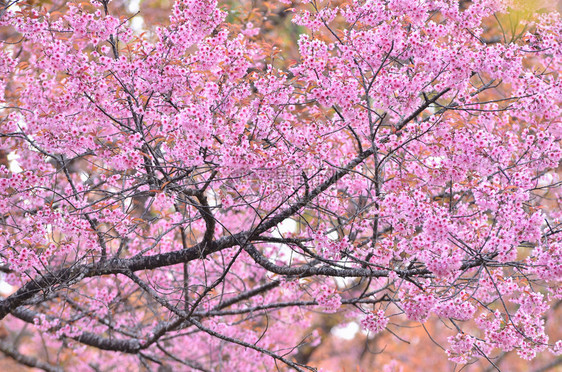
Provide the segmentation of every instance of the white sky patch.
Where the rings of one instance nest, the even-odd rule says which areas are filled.
[[[206,192],[207,201],[210,207],[215,207],[219,204],[220,200],[220,199],[218,195],[213,189],[209,188],[208,188]]]
[[[7,297],[12,294],[16,291],[16,287],[13,286],[9,284],[2,279],[0,279],[0,296]]]
[[[277,230],[274,231],[273,235],[274,235],[281,238],[282,236],[283,235],[289,233],[293,233],[297,231],[297,223],[295,220],[291,219],[284,219],[278,226]]]
[[[426,166],[438,169],[442,167],[443,163],[446,159],[446,157],[444,156],[431,156],[426,158],[424,162]]]
[[[140,15],[140,14],[133,17],[130,21],[130,25],[133,30],[140,33],[143,29],[143,25],[144,23],[143,19]],[[136,14],[140,9],[140,0],[131,0],[128,5],[128,9],[132,14]]]
[[[133,199],[131,198],[126,198],[123,203],[123,212],[124,212],[128,211],[131,206],[133,202]]]
[[[333,328],[332,327],[331,333],[335,336],[342,339],[347,340],[352,340],[360,330],[360,329],[359,325],[355,322],[351,322],[349,323],[340,325]]]
[[[290,219],[286,219],[277,225],[277,228],[272,231],[272,236],[278,238],[282,238],[286,236],[286,234],[296,232],[298,225],[296,220]],[[286,264],[290,264],[290,261],[298,254],[293,251],[288,245],[279,243],[272,243],[271,245],[275,247],[277,250],[278,259],[279,258],[283,259]]]
[[[133,14],[139,11],[140,9],[140,0],[131,0],[130,2],[129,0],[128,8],[129,12],[133,13]]]
[[[353,285],[357,278],[350,277],[346,278],[342,277],[335,277],[333,278],[336,283],[336,284],[340,289],[344,289],[348,288]]]
[[[551,172],[550,172],[541,176],[538,180],[537,188],[538,187],[543,187],[554,184],[555,183],[559,181],[559,179],[558,174]]]
[[[136,16],[130,20],[130,25],[132,29],[136,32],[141,33],[143,30],[144,21],[142,17],[139,16],[141,15],[138,15]]]
[[[328,235],[327,233],[327,237],[331,240],[337,240],[339,236],[337,230],[333,230],[335,231],[331,231]]]
[[[10,11],[17,12],[21,10],[21,8],[16,4],[18,3],[11,5],[9,8]]]
[[[11,152],[7,155],[7,159],[9,164],[9,168],[12,173],[21,173],[22,169],[17,161],[19,157],[15,152]]]

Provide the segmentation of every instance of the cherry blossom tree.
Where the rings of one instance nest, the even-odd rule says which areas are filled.
[[[107,0],[89,2],[9,0],[0,9],[0,154],[0,255],[3,280],[15,290],[0,300],[3,331],[0,351],[22,364],[46,370],[196,370],[201,371],[314,370],[302,349],[322,342],[315,318],[318,313],[337,313],[341,322],[356,322],[369,335],[387,332],[401,338],[402,325],[439,317],[451,332],[445,353],[456,363],[465,364],[484,358],[493,369],[498,353],[514,350],[522,359],[532,359],[539,353],[561,354],[562,344],[545,332],[547,314],[562,298],[562,219],[560,178],[562,22],[556,11],[525,12],[523,4],[505,0],[425,0],[281,1],[275,4],[298,28],[298,60],[287,60],[288,50],[262,42],[259,25],[236,17],[216,0],[176,0],[165,24],[132,28],[133,19]]]

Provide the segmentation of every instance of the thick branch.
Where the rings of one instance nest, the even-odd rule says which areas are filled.
[[[19,363],[29,367],[41,369],[48,372],[62,372],[63,369],[41,361],[33,357],[22,354],[10,345],[0,340],[0,350],[6,355],[10,357]]]
[[[157,268],[170,266],[204,257],[212,253],[237,245],[242,241],[246,241],[249,236],[257,236],[280,223],[287,218],[293,215],[315,198],[346,175],[354,168],[375,152],[370,148],[358,156],[296,203],[275,216],[264,221],[251,233],[245,232],[222,238],[218,240],[209,242],[205,240],[191,248],[152,256],[136,257],[129,259],[115,259],[88,265],[79,265],[66,268],[45,275],[27,283],[15,293],[4,300],[0,301],[0,319],[2,319],[13,310],[38,293],[56,285],[68,284],[74,280],[80,280],[87,277],[133,272],[141,270],[152,270]]]
[[[34,296],[55,286],[68,285],[73,282],[81,280],[85,278],[106,275],[121,274],[143,270],[151,270],[191,261],[204,257],[209,254],[237,245],[241,241],[245,239],[246,233],[242,233],[223,238],[212,242],[207,245],[204,241],[188,249],[150,256],[138,256],[128,259],[114,259],[91,264],[71,266],[51,273],[46,274],[27,283],[13,294],[0,302],[0,320],[8,314]]]
[[[137,340],[110,339],[88,332],[84,332],[79,335],[71,338],[83,344],[103,350],[116,351],[127,353],[137,353],[141,348],[141,343]],[[39,317],[40,314],[28,309],[19,308],[12,311],[12,315],[28,323],[33,324],[35,323],[35,319]]]

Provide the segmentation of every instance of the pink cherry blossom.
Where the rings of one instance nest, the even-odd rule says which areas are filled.
[[[501,352],[512,352],[525,360],[540,360],[560,354],[561,344],[550,330],[557,325],[553,310],[562,296],[562,190],[558,172],[562,153],[562,42],[560,14],[551,9],[529,12],[521,2],[484,0],[290,1],[269,2],[260,10],[250,1],[175,0],[165,15],[145,9],[133,16],[119,1],[67,2],[8,1],[0,11],[0,141],[0,281],[13,291],[0,299],[3,336],[0,352],[23,364],[45,370],[265,370],[313,370],[316,363],[301,356],[305,349],[327,345],[326,320],[363,327],[357,337],[378,334],[400,335],[408,329],[435,319],[443,325],[443,355],[460,364],[492,360]],[[299,31],[294,37],[275,37],[290,29]],[[384,370],[401,370],[397,361],[385,365]]]

